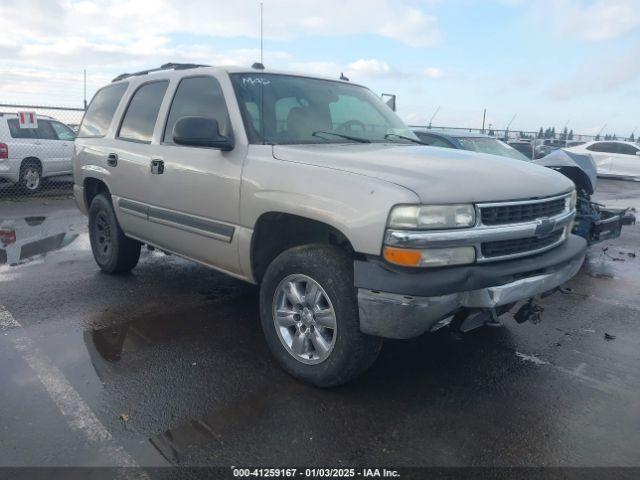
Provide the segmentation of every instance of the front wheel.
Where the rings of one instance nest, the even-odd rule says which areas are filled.
[[[99,194],[92,200],[89,211],[89,233],[91,246],[94,258],[100,269],[108,273],[115,273],[128,272],[136,266],[139,259],[141,247],[141,243],[125,236],[117,220],[110,198],[104,194]]]
[[[260,308],[262,327],[270,349],[282,367],[294,377],[321,387],[335,386],[349,382],[364,372],[376,359],[382,343],[381,338],[365,335],[360,331],[357,305],[353,283],[353,261],[341,248],[327,245],[309,245],[290,249],[282,253],[269,265],[262,282],[260,293]]]

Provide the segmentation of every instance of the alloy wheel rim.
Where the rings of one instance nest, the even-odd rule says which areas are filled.
[[[26,189],[33,190],[37,189],[40,183],[40,175],[37,169],[33,167],[28,167],[24,175]]]
[[[110,255],[112,246],[111,227],[106,216],[102,211],[96,216],[95,231],[96,249],[98,254],[101,258],[108,259]]]
[[[326,360],[330,355],[335,345],[337,334],[337,325],[335,311],[328,295],[319,283],[306,275],[294,274],[286,277],[281,281],[275,290],[272,313],[275,329],[282,344],[290,355],[305,364],[317,364]]]

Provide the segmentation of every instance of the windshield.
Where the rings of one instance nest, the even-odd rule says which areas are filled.
[[[461,144],[463,149],[473,151],[501,156],[521,160],[528,161],[529,159],[524,155],[510,146],[499,140],[491,138],[477,137],[479,138],[457,138]]]
[[[387,142],[414,144],[417,138],[392,111],[374,94],[366,88],[341,82],[296,76],[273,74],[248,73],[231,75],[250,143],[289,144],[349,143]]]

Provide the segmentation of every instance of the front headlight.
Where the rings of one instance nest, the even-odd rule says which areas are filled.
[[[389,227],[395,229],[423,229],[427,230],[438,229],[450,229],[470,227],[475,224],[475,209],[473,205],[467,204],[456,204],[452,205],[402,205],[394,207],[391,212],[389,218]]]
[[[577,194],[575,189],[574,189],[569,197],[566,198],[566,206],[569,211],[575,209],[577,202]]]

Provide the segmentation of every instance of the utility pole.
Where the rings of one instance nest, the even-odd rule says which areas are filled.
[[[482,130],[481,133],[484,134],[485,132],[485,127],[486,113],[486,109],[485,107],[483,114],[482,126]]]
[[[86,111],[87,105],[86,84],[86,69],[83,70],[84,81],[83,79],[84,90],[83,99],[84,108]]]

